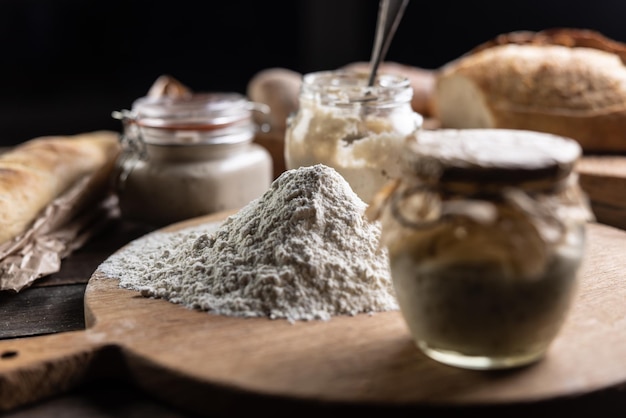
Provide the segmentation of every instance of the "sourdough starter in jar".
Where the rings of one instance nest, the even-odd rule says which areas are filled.
[[[241,208],[264,193],[271,183],[273,174],[271,156],[264,148],[253,142],[257,128],[251,115],[256,106],[239,93],[215,93],[192,93],[174,96],[142,97],[133,103],[132,111],[121,113],[125,125],[124,134],[124,152],[118,162],[119,174],[117,191],[122,217],[144,223],[159,226],[221,211]]]
[[[369,215],[382,221],[382,241],[389,251],[392,279],[403,316],[418,347],[427,355],[438,361],[463,368],[486,369],[515,367],[534,362],[542,358],[564,322],[576,288],[578,270],[584,253],[585,222],[593,217],[572,169],[581,152],[577,143],[571,140],[537,132],[497,130],[443,130],[419,133],[419,141],[407,150],[408,165],[411,169],[404,177],[380,192],[369,209]]]
[[[345,178],[359,197],[368,203],[373,196],[390,178],[394,178],[400,174],[401,153],[402,145],[407,138],[414,138],[414,133],[421,127],[423,118],[412,110],[410,103],[413,93],[407,78],[383,73],[378,76],[373,87],[367,87],[368,74],[349,72],[340,70],[312,73],[304,75],[300,93],[298,111],[288,119],[285,141],[285,161],[287,169],[291,169],[320,163],[334,168]]]

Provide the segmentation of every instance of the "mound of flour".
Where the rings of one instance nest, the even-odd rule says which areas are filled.
[[[391,281],[386,250],[379,245],[380,225],[369,221],[364,217],[366,205],[352,190],[343,177],[332,168],[319,164],[286,171],[274,181],[268,191],[220,224],[208,224],[173,232],[156,232],[134,241],[103,262],[98,269],[108,277],[120,279],[120,287],[140,291],[144,296],[160,298],[191,308],[229,316],[283,318],[290,321],[319,319],[327,320],[336,315],[352,315],[398,309]]]

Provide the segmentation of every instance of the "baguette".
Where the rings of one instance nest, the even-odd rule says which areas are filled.
[[[110,174],[120,149],[118,134],[111,131],[98,131],[72,136],[44,136],[27,141],[0,155],[0,245],[19,235],[27,229],[45,207],[71,187],[75,182],[86,176],[99,176],[103,178]],[[103,182],[93,184],[105,184]]]
[[[579,142],[584,152],[626,152],[626,68],[622,60],[626,55],[626,47],[595,32],[582,30],[555,29],[535,33],[523,32],[504,35],[475,48],[467,54],[443,66],[437,73],[434,102],[435,112],[442,128],[497,128],[533,130],[572,138]]]

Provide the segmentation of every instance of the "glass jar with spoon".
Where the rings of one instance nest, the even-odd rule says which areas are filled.
[[[342,70],[317,72],[304,75],[300,90],[298,111],[288,118],[285,139],[285,162],[287,170],[319,163],[335,168],[348,182],[357,195],[366,202],[370,201],[376,191],[388,180],[398,175],[401,161],[400,154],[403,142],[423,126],[423,117],[411,108],[413,90],[408,79],[402,75],[378,73],[379,64],[383,61],[392,39],[408,4],[408,0],[380,0],[374,44],[368,72]]]
[[[285,139],[285,162],[288,169],[320,163],[335,168],[348,182],[361,199],[368,202],[377,190],[391,178],[398,175],[403,143],[421,128],[423,117],[413,110],[410,103],[413,91],[407,78],[398,75],[380,74],[374,86],[367,86],[368,74],[338,70],[310,73],[304,75],[299,98],[299,109],[288,120]]]

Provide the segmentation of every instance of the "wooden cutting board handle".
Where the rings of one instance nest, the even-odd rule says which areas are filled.
[[[84,331],[71,332],[20,339],[0,341],[0,400],[0,410],[8,410],[17,406],[36,401],[57,394],[62,393],[85,381],[93,370],[97,369],[97,360],[104,354],[107,344],[103,342],[98,342],[97,333],[88,333]]]

